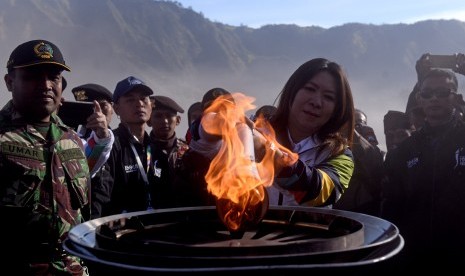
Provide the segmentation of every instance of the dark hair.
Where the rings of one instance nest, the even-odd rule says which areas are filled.
[[[325,71],[332,75],[336,82],[336,103],[333,115],[329,120],[319,131],[316,135],[330,147],[332,155],[340,154],[344,149],[345,146],[352,146],[352,142],[354,131],[354,107],[352,94],[350,86],[346,76],[341,67],[336,63],[323,58],[315,58],[304,63],[291,75],[280,93],[280,97],[276,112],[272,119],[272,124],[277,132],[282,132],[286,130],[288,124],[290,109],[297,93],[311,79],[319,73]]]
[[[187,113],[188,119],[188,123],[190,123],[192,119],[192,113],[197,110],[202,111],[202,103],[200,102],[195,102],[189,106]]]
[[[275,113],[277,109],[275,106],[271,105],[264,105],[257,109],[254,115],[254,119],[256,119],[261,115],[262,115],[268,120],[270,120]]]
[[[201,102],[202,106],[202,109],[205,110],[213,103],[215,99],[221,96],[225,95],[232,98],[232,96],[230,92],[223,88],[219,87],[215,87],[207,91],[204,95]]]

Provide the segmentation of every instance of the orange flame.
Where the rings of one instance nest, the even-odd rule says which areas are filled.
[[[298,156],[282,146],[275,140],[275,133],[265,119],[259,118],[255,126],[245,115],[246,111],[256,108],[252,103],[255,99],[240,93],[235,93],[231,96],[225,95],[218,97],[206,111],[202,121],[202,127],[208,134],[222,139],[222,145],[219,151],[211,163],[205,178],[208,185],[208,189],[217,199],[217,209],[221,219],[230,231],[239,231],[249,224],[256,224],[262,219],[268,207],[268,200],[265,188],[273,183],[274,175],[274,169],[275,155],[277,151],[284,152],[286,157],[283,161],[288,164],[295,162]],[[264,156],[260,161],[255,160],[254,137],[254,131],[256,140],[258,136],[266,140],[266,144],[271,146],[266,147]],[[255,127],[260,128],[260,133],[256,132]]]

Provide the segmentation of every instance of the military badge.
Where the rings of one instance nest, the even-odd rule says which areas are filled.
[[[86,96],[86,91],[84,90],[79,90],[74,92],[73,92],[75,96],[75,99],[78,101],[86,101],[88,98],[87,94]]]
[[[50,45],[43,42],[40,42],[40,43],[34,46],[34,51],[38,57],[45,59],[48,59],[53,58],[53,50],[51,46]]]

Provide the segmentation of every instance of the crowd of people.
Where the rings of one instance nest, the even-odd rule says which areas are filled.
[[[0,229],[1,244],[8,254],[4,259],[6,265],[21,275],[82,275],[97,274],[85,262],[63,250],[62,244],[73,227],[88,220],[121,213],[174,207],[215,205],[218,198],[208,187],[205,177],[215,156],[226,147],[222,133],[210,133],[206,123],[225,123],[219,115],[227,108],[235,108],[234,93],[218,86],[205,92],[203,98],[189,106],[187,113],[189,126],[186,134],[175,133],[185,109],[169,96],[158,95],[141,79],[130,75],[118,82],[113,92],[100,84],[86,83],[71,89],[76,102],[92,102],[94,111],[77,129],[64,124],[57,113],[64,100],[62,94],[67,84],[61,72],[71,70],[59,48],[49,40],[32,40],[19,45],[13,50],[7,63],[6,86],[13,98],[0,110],[0,216],[5,222]],[[418,78],[404,111],[389,110],[384,117],[384,131],[387,151],[382,151],[365,113],[355,107],[350,83],[341,65],[325,58],[316,58],[306,61],[293,72],[280,91],[277,105],[264,105],[250,118],[240,117],[237,124],[244,123],[251,129],[253,141],[253,156],[257,162],[272,154],[273,184],[265,188],[269,205],[306,206],[354,211],[387,219],[397,225],[405,241],[405,246],[395,264],[396,269],[425,267],[458,266],[465,257],[465,190],[465,124],[463,118],[464,101],[460,95],[456,73],[465,75],[465,55],[457,54],[457,66],[451,69],[435,68],[426,53],[417,61]],[[114,113],[121,121],[116,129],[109,129]],[[268,139],[269,132],[274,133],[279,147]],[[259,120],[267,123],[256,127]]]

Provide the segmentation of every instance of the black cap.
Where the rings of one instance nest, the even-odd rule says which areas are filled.
[[[149,98],[154,99],[155,103],[153,109],[161,109],[163,108],[170,109],[176,112],[183,113],[184,113],[184,109],[179,105],[172,99],[168,97],[164,96],[160,96],[156,95],[158,96],[153,96]]]
[[[113,96],[111,92],[106,88],[98,84],[90,83],[86,84],[84,84],[76,87],[72,89],[72,92],[74,96],[76,101],[80,101],[91,102],[95,100],[101,100],[103,99],[108,101],[109,102],[113,102]]]
[[[202,109],[204,110],[212,104],[214,100],[220,96],[225,95],[231,95],[231,100],[232,98],[232,96],[230,92],[222,88],[217,87],[209,90],[205,93],[202,99]]]
[[[63,70],[70,71],[72,70],[66,65],[61,52],[58,47],[54,44],[48,41],[44,40],[32,40],[19,45],[13,50],[7,63],[7,68],[10,69],[22,68],[42,64],[52,64],[60,66]]]
[[[141,88],[148,95],[152,95],[153,93],[152,89],[149,87],[142,81],[132,76],[130,76],[126,78],[117,83],[117,85],[113,94],[113,101],[116,103],[119,99],[122,96],[136,88]]]

